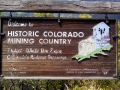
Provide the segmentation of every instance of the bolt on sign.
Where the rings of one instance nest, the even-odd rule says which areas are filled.
[[[31,18],[13,18],[12,21],[9,21],[9,18],[1,18],[1,33],[5,34],[1,39],[2,46],[1,47],[2,52],[1,55],[2,60],[1,67],[1,74],[4,75],[4,78],[29,78],[58,79],[82,79],[86,78],[91,79],[91,78],[96,79],[114,79],[115,76],[117,76],[117,43],[117,39],[113,38],[113,36],[117,36],[117,20],[111,18],[107,24],[105,19],[61,19],[61,23],[56,22],[59,20],[55,19],[51,19]]]

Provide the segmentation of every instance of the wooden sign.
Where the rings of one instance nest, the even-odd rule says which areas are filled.
[[[1,18],[1,33],[5,33],[1,40],[2,45],[1,43],[2,52],[1,57],[2,67],[1,71],[3,76],[4,74],[4,78],[28,78],[35,79],[33,78],[54,79],[82,79],[86,78],[101,79],[113,79],[114,76],[117,75],[117,40],[112,37],[117,35],[117,21],[114,19],[110,19],[108,24],[104,23],[107,21],[104,19],[61,19],[61,23],[59,24],[57,19],[52,19],[30,18],[13,18],[12,21],[9,21],[9,18]]]

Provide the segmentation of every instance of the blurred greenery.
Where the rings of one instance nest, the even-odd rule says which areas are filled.
[[[34,13],[34,16],[37,17],[54,17],[53,13]]]
[[[2,12],[1,11],[0,16],[4,16],[4,13]]]
[[[93,17],[89,14],[81,14],[80,13],[79,18],[91,18]]]

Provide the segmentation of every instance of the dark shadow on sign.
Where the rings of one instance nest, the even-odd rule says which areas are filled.
[[[1,35],[0,38],[0,78],[1,78],[5,77],[2,75],[2,38],[6,35]],[[0,17],[0,32],[1,34],[3,32],[2,27],[3,29],[2,24],[2,19]]]

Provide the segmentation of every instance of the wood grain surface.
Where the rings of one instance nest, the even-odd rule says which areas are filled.
[[[106,2],[100,1],[96,2],[82,1],[78,2],[74,1],[59,1],[43,0],[0,0],[0,11],[13,11],[18,12],[22,11],[29,12],[70,12],[74,13],[72,12],[79,13],[100,13],[98,14],[104,13],[102,14],[109,13],[120,13],[120,2]]]
[[[33,77],[31,76],[38,77],[87,77],[85,78],[94,77],[100,77],[104,78],[109,77],[113,77],[113,75],[117,74],[117,40],[113,40],[112,36],[117,35],[117,23],[115,19],[110,19],[108,24],[110,28],[110,44],[114,46],[113,47],[110,51],[103,51],[108,54],[106,56],[97,54],[98,57],[92,57],[79,62],[75,59],[71,58],[78,53],[78,42],[87,38],[91,36],[92,34],[92,27],[101,22],[105,22],[105,19],[61,19],[61,23],[60,26],[57,22],[57,19],[53,19],[31,18],[13,18],[12,21],[13,24],[11,26],[8,18],[2,18],[1,21],[2,21],[1,26],[2,24],[2,32],[6,34],[2,38],[2,53],[1,57],[2,67],[2,74],[6,77]],[[59,36],[64,32],[68,33],[66,35],[69,33],[77,32],[77,33],[81,32],[85,35],[83,37],[65,36]],[[16,42],[16,39],[28,39],[28,42],[22,42],[24,41]],[[61,40],[56,43],[52,42],[54,43],[47,42],[47,40]],[[15,23],[18,23],[17,26],[15,26]],[[55,35],[59,32],[58,36]],[[44,42],[44,44],[42,40],[46,40]]]

